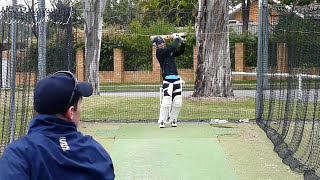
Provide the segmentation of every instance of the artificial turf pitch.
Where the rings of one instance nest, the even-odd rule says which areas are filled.
[[[116,179],[121,180],[189,180],[202,179],[200,180],[230,179],[234,180],[239,179],[227,158],[217,138],[209,124],[199,123],[180,123],[177,128],[170,127],[168,124],[166,128],[161,129],[155,124],[122,124],[116,132],[115,137],[110,154],[113,160],[115,169]]]

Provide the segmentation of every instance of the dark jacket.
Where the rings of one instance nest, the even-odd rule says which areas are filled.
[[[176,39],[172,45],[167,47],[161,48],[157,48],[156,52],[156,56],[159,62],[160,66],[162,70],[162,75],[163,79],[168,75],[178,75],[177,66],[174,57],[180,56],[180,55],[184,53],[185,49],[185,44],[186,43],[182,42],[179,50],[176,50],[177,47],[179,42],[179,39]]]
[[[114,179],[114,172],[112,160],[109,155],[101,145],[90,136],[84,136],[82,133],[78,132],[74,123],[49,115],[38,115],[30,122],[28,134],[10,144],[5,150],[0,159],[0,180],[56,180],[88,180],[92,179],[97,180],[109,180]]]

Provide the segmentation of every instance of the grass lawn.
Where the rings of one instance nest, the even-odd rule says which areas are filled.
[[[101,121],[121,121],[144,120],[148,121],[153,120],[157,120],[158,118],[160,106],[158,97],[116,97],[96,96],[92,96],[88,98],[85,98],[82,107],[83,111],[82,116],[82,120]],[[255,102],[254,98],[246,98],[238,100],[232,99],[201,99],[184,98],[183,105],[178,119],[185,121],[219,119],[226,119],[231,120],[248,118],[253,119],[255,115]]]
[[[137,90],[149,90],[158,91],[161,86],[161,82],[156,83],[136,82],[128,82],[126,83],[102,83],[100,86],[100,90],[103,91],[118,91]],[[254,80],[234,80],[233,82],[232,80],[232,85],[233,89],[245,89],[243,88],[255,89],[256,87],[256,81]],[[186,90],[193,90],[194,88],[194,83],[192,82],[187,82],[187,83],[183,85],[183,89]]]
[[[247,180],[256,180],[260,179],[267,180],[299,180],[303,179],[303,175],[292,171],[288,166],[283,163],[281,158],[273,150],[274,146],[268,138],[263,130],[254,123],[236,123],[228,124],[227,127],[217,128],[213,127],[215,131],[221,132],[218,136],[219,141],[227,156],[229,160],[233,166],[240,179]]]
[[[103,121],[137,121],[141,120],[146,121],[157,121],[159,114],[160,105],[158,97],[118,97],[96,96],[92,96],[84,99],[82,105],[82,113],[81,120],[102,122]],[[248,118],[253,120],[255,109],[255,103],[254,98],[248,98],[237,100],[230,100],[230,101],[218,99],[205,99],[201,101],[197,99],[184,98],[183,106],[178,119],[185,121],[200,121],[204,120],[208,121],[211,119],[226,119],[231,120]],[[18,137],[25,133],[25,130],[20,132],[21,126],[25,129],[28,123],[33,118],[33,99],[32,94],[28,96],[28,99],[23,99],[21,93],[17,93],[16,98],[15,119],[16,117],[16,137]],[[9,118],[9,102],[9,96],[0,104],[0,114],[5,116],[0,116],[2,120],[0,123],[0,134],[7,136],[10,119]]]

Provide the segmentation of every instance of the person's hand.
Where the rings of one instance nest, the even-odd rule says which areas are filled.
[[[184,35],[182,36],[180,36],[180,38],[182,41],[183,42],[187,41],[186,40],[186,36]]]
[[[172,40],[173,38],[173,36],[167,36],[163,39],[166,40]]]
[[[180,37],[179,33],[173,33],[172,36],[174,40],[178,38],[180,39]]]

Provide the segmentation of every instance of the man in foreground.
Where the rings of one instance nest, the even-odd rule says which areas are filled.
[[[90,136],[85,136],[76,130],[80,121],[82,97],[87,97],[91,96],[93,91],[92,85],[86,82],[78,82],[70,71],[59,71],[39,81],[35,87],[34,92],[34,109],[38,114],[32,120],[29,125],[28,134],[13,142],[6,148],[0,159],[0,179],[21,180],[30,180],[43,179],[48,180],[69,179],[86,180],[91,179],[100,180],[110,180],[115,178],[112,160],[109,155],[101,145]]]

